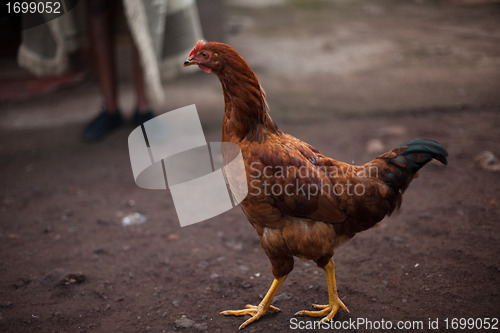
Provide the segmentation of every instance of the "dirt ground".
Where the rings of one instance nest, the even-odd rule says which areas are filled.
[[[344,322],[360,320],[423,323],[423,328],[412,331],[429,331],[429,321],[440,320],[436,331],[445,331],[446,319],[459,318],[500,318],[500,173],[482,168],[474,157],[486,150],[500,157],[500,43],[500,10],[497,3],[474,1],[396,1],[321,1],[317,2],[273,1],[273,6],[231,1],[227,11],[228,39],[252,64],[268,95],[272,116],[282,129],[306,141],[330,157],[362,164],[379,153],[414,138],[425,137],[439,141],[449,152],[449,165],[428,164],[406,192],[401,210],[339,248],[335,254],[338,293],[352,314],[339,312],[334,320]],[[133,181],[126,139],[133,126],[124,126],[99,144],[83,144],[78,136],[100,102],[95,80],[88,80],[78,86],[33,99],[0,104],[0,164],[0,332],[235,332],[245,318],[219,316],[219,311],[258,303],[272,281],[269,262],[259,245],[259,238],[238,207],[204,222],[181,229],[169,191],[142,190]],[[312,263],[296,259],[296,265],[273,303],[282,309],[245,328],[247,332],[289,332],[293,318],[305,326],[307,318],[294,317],[294,313],[328,301],[325,274]],[[220,139],[223,99],[216,77],[199,73],[166,82],[167,104],[162,112],[196,103],[208,141]],[[123,227],[121,218],[136,211],[147,217],[145,223]],[[125,80],[122,90],[122,105],[127,113],[133,100],[131,84]],[[379,331],[363,326],[332,331],[358,332]]]

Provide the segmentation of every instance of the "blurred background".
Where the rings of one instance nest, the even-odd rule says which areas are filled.
[[[256,71],[266,90],[273,90],[268,99],[279,104],[273,110],[274,117],[281,117],[282,108],[295,111],[286,117],[300,117],[307,108],[307,117],[323,114],[352,114],[433,110],[452,110],[494,105],[498,105],[499,66],[497,41],[499,37],[498,16],[498,2],[485,0],[409,1],[383,1],[374,3],[362,1],[291,1],[197,0],[203,34],[207,40],[228,42],[238,50]],[[0,92],[4,127],[41,126],[45,119],[50,123],[83,122],[90,117],[87,107],[99,109],[100,97],[96,92],[96,75],[92,68],[92,58],[82,13],[78,14],[73,39],[77,39],[80,47],[71,54],[71,66],[64,75],[40,78],[37,83],[34,76],[17,66],[17,53],[21,38],[19,31],[11,28],[15,22],[2,22]],[[216,80],[203,78],[205,85],[211,85],[214,91],[198,91],[195,97],[185,87],[187,81],[179,80],[179,72],[171,73],[163,71],[163,77],[175,77],[172,81],[164,80],[165,104],[159,105],[159,113],[194,102],[199,105],[216,104],[218,84]],[[116,43],[116,61],[121,103],[125,112],[130,111],[132,100],[133,76],[131,62],[131,41],[126,35],[126,25],[122,17],[117,24],[120,33]],[[48,104],[52,117],[42,116],[42,109],[33,110],[30,104],[31,97],[36,97]],[[77,96],[80,104],[58,107],[63,99],[72,100]],[[84,1],[80,1],[74,10],[84,12]],[[61,93],[57,91],[64,87],[71,87]]]

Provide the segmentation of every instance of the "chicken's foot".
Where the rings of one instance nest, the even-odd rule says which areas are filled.
[[[325,270],[327,280],[329,296],[329,305],[321,305],[313,304],[313,308],[319,309],[319,311],[309,311],[305,310],[297,312],[295,315],[317,317],[325,317],[320,321],[324,323],[333,319],[339,308],[342,308],[345,312],[349,313],[349,311],[342,301],[340,299],[337,292],[336,285],[334,269],[333,257],[323,269]]]
[[[252,316],[242,324],[238,329],[242,329],[249,324],[257,320],[269,311],[274,312],[279,312],[280,309],[271,305],[271,302],[277,292],[285,280],[287,276],[286,275],[279,278],[275,278],[271,286],[265,296],[259,304],[258,306],[251,305],[249,304],[245,306],[245,309],[241,310],[228,310],[220,312],[220,314],[229,315],[239,316],[246,315]]]

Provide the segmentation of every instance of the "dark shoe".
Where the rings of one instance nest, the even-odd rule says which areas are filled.
[[[122,125],[123,121],[121,114],[118,112],[110,113],[112,112],[102,111],[84,130],[82,134],[83,140],[89,142],[96,141],[102,139],[111,132],[115,129]]]
[[[140,113],[136,110],[133,116],[133,123],[137,126],[139,126],[148,121],[156,117],[156,115],[150,110],[144,113]]]

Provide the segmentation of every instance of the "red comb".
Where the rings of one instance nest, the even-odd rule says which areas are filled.
[[[191,58],[192,58],[192,57],[204,44],[205,43],[201,40],[198,40],[196,44],[192,51],[190,52],[188,57]]]

